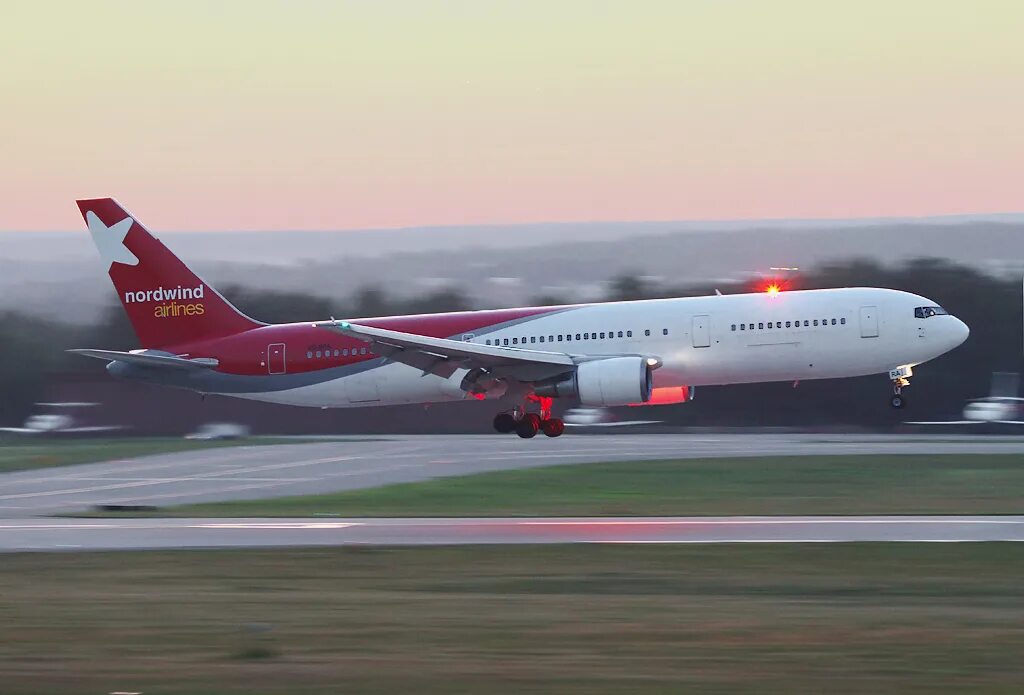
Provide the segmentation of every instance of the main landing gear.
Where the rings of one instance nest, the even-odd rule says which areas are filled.
[[[551,417],[551,410],[552,398],[548,397],[531,396],[527,400],[540,403],[540,413],[527,413],[524,408],[517,408],[510,412],[503,412],[495,416],[493,423],[494,429],[500,433],[509,433],[514,432],[520,437],[526,439],[533,438],[538,432],[542,432],[549,437],[557,437],[564,433],[565,425],[561,419]]]

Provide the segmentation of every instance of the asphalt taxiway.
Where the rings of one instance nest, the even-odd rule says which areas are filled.
[[[0,520],[0,552],[33,551],[83,551],[206,548],[255,548],[378,545],[382,546],[465,545],[569,543],[673,543],[694,544],[729,543],[935,542],[1024,541],[1024,516],[869,516],[861,517],[679,517],[657,518],[488,518],[293,519],[113,519]]]
[[[0,517],[21,518],[80,511],[107,504],[162,506],[206,502],[314,494],[507,469],[518,469],[557,464],[650,459],[790,455],[999,453],[1020,454],[1024,465],[1024,438],[1002,439],[972,436],[760,434],[728,435],[659,434],[615,434],[522,440],[513,436],[487,435],[445,436],[405,436],[209,449],[58,468],[31,470],[0,475]]]

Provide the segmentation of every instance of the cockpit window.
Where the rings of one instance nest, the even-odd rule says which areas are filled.
[[[932,306],[928,307],[919,307],[915,308],[915,317],[923,319],[938,315],[947,315],[948,313],[946,310],[939,306]]]

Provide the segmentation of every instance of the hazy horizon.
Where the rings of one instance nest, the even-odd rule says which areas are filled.
[[[129,209],[132,214],[154,234],[269,234],[310,233],[314,234],[391,232],[472,229],[494,229],[545,226],[558,227],[620,225],[679,225],[692,230],[737,229],[756,227],[805,226],[851,226],[884,224],[947,223],[956,224],[973,221],[1017,223],[1024,220],[1024,211],[971,212],[927,215],[912,215],[833,217],[796,217],[689,219],[606,219],[538,220],[515,222],[487,222],[460,224],[415,224],[395,226],[318,228],[287,228],[173,229],[161,229],[150,224],[144,217]],[[0,228],[0,234],[30,234],[73,233],[85,230],[84,224],[67,228],[35,229]]]

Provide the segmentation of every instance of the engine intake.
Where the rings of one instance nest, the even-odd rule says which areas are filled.
[[[561,381],[535,387],[535,395],[549,397],[577,397],[582,405],[600,407],[645,403],[650,400],[653,386],[652,371],[647,359],[640,357],[616,357],[580,363],[571,377]]]

